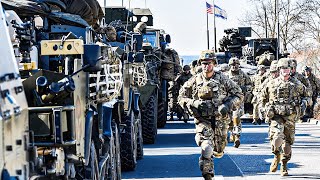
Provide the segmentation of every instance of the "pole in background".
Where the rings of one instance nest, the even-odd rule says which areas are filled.
[[[280,30],[279,15],[279,4],[278,0],[275,0],[275,16],[277,24],[277,46],[276,59],[279,60],[280,44]]]
[[[265,38],[268,38],[267,23],[267,18],[266,7],[263,3],[264,9],[265,15],[264,13],[265,17]]]
[[[207,25],[207,48],[209,51],[209,34],[208,21],[208,13],[206,13],[207,23],[206,21]]]
[[[215,8],[216,10],[214,0],[213,1],[213,8],[214,22],[214,51],[217,52],[217,39],[216,35],[217,35],[216,31],[216,27],[215,12]]]

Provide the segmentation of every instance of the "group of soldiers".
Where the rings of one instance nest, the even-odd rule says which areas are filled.
[[[196,128],[195,140],[197,145],[201,147],[201,155],[199,159],[199,166],[203,176],[206,180],[214,178],[214,169],[213,158],[219,158],[223,156],[225,147],[227,143],[228,131],[230,131],[230,141],[234,141],[234,147],[239,147],[240,143],[241,125],[240,117],[243,113],[244,106],[244,102],[251,101],[254,108],[253,112],[254,124],[260,124],[262,119],[269,124],[269,135],[271,150],[274,155],[274,159],[270,166],[270,172],[276,172],[280,163],[280,171],[282,176],[288,176],[288,170],[287,165],[292,155],[291,147],[294,142],[295,130],[295,124],[305,113],[308,107],[312,108],[316,99],[319,88],[318,80],[312,75],[310,67],[304,67],[304,76],[296,72],[297,63],[294,59],[284,58],[272,62],[268,73],[265,66],[259,66],[257,74],[251,78],[240,69],[240,63],[238,58],[234,57],[229,60],[229,70],[221,71],[215,69],[218,65],[214,51],[206,50],[201,53],[197,64],[201,67],[202,71],[192,76],[180,89],[178,100],[179,105],[194,117]],[[250,88],[253,94],[253,99],[248,96]]]

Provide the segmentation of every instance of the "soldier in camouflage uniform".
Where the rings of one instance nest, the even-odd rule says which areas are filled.
[[[261,124],[261,120],[259,117],[259,109],[260,109],[258,101],[258,97],[260,90],[260,86],[264,81],[267,78],[266,73],[266,69],[264,65],[259,65],[258,68],[258,73],[252,77],[253,87],[254,85],[253,94],[254,96],[252,102],[251,102],[253,105],[253,120],[252,124]]]
[[[201,155],[199,159],[199,164],[203,177],[207,180],[211,179],[214,175],[213,166],[213,157],[219,158],[223,156],[224,150],[227,143],[227,135],[228,125],[230,122],[229,111],[239,108],[240,105],[243,99],[243,95],[239,86],[237,85],[231,80],[220,72],[214,70],[214,68],[217,64],[216,58],[214,52],[210,50],[202,52],[198,61],[201,65],[203,70],[201,73],[195,75],[183,85],[180,91],[178,99],[179,103],[182,107],[187,107],[194,117],[195,119],[196,131],[195,140],[197,145],[201,147]]]
[[[261,90],[261,101],[266,103],[266,118],[270,121],[269,130],[269,135],[272,153],[274,154],[274,158],[269,170],[276,173],[278,166],[281,160],[281,169],[280,167],[281,176],[288,176],[288,171],[287,164],[290,159],[292,154],[291,147],[294,142],[295,130],[295,120],[297,116],[300,116],[299,111],[301,107],[306,105],[310,99],[306,87],[299,81],[297,79],[290,76],[291,68],[291,63],[290,59],[286,58],[281,58],[278,63],[278,67],[280,72],[280,76],[278,78],[270,80],[265,87]]]
[[[192,75],[190,72],[191,69],[189,65],[184,65],[183,67],[183,71],[180,75],[179,73],[178,77],[173,81],[174,85],[173,90],[176,92],[172,93],[172,97],[169,97],[172,102],[171,111],[171,119],[173,119],[173,112],[176,112],[177,114],[178,119],[181,120],[182,116],[185,123],[189,120],[189,117],[185,110],[178,104],[177,105],[177,100],[179,93],[180,88],[182,87],[185,82],[189,80],[192,76]]]
[[[229,63],[230,69],[228,73],[228,77],[236,83],[241,89],[243,94],[246,96],[248,90],[251,89],[252,85],[251,81],[249,76],[242,71],[239,67],[240,67],[240,62],[238,58],[234,57],[229,60]],[[229,138],[231,142],[234,142],[234,147],[238,148],[240,145],[240,137],[242,130],[241,120],[240,118],[244,113],[244,102],[242,102],[240,107],[232,112],[232,120],[229,126],[229,130],[231,131],[230,136],[230,138]]]
[[[264,83],[260,84],[259,90],[257,98],[258,102],[259,113],[259,117],[261,120],[265,120],[265,113],[264,108],[265,110],[265,104],[261,103],[259,103],[259,101],[261,94],[261,89],[267,85],[269,81],[278,77],[279,77],[279,71],[277,67],[277,60],[275,60],[271,62],[270,69],[267,75],[266,74],[267,78],[262,82]],[[265,122],[268,123],[270,122]]]
[[[297,72],[296,69],[297,65],[297,61],[294,59],[290,59],[292,63],[291,72],[291,76],[294,77],[305,85],[307,89],[308,95],[311,96],[312,94],[312,88],[310,83],[308,79],[309,78],[307,78],[303,75],[302,74]],[[306,105],[307,106],[300,109],[302,112],[298,114],[305,114],[307,107],[313,106],[312,105],[312,101],[310,101],[310,103]],[[296,122],[302,122],[301,118],[303,117],[301,116],[302,117],[297,116]]]
[[[312,106],[307,108],[306,117],[313,117],[313,109],[317,101],[317,98],[319,94],[320,88],[320,82],[319,78],[316,77],[312,72],[312,71],[311,67],[305,66],[303,69],[303,73],[305,76],[309,81],[311,85],[312,91]]]

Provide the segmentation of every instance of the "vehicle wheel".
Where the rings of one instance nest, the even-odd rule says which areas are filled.
[[[165,126],[167,119],[167,106],[163,100],[161,99],[157,99],[159,100],[158,107],[158,118],[157,125],[159,128],[163,128]]]
[[[145,105],[142,109],[141,113],[142,115],[142,128],[143,143],[148,144],[154,144],[157,134],[157,119],[158,115],[157,98],[157,94],[155,93],[153,93]]]
[[[123,122],[124,122],[126,126],[124,128],[124,133],[121,134],[121,143],[120,141],[121,147],[121,166],[123,171],[131,171],[135,169],[137,161],[137,139],[135,125],[135,119],[133,111],[132,111],[124,118]]]
[[[137,159],[142,159],[143,157],[143,141],[142,130],[141,117],[141,113],[140,110],[138,115],[136,115],[136,124],[137,128],[136,126],[137,132]]]
[[[103,166],[103,168],[100,173],[101,173],[100,178],[102,180],[116,180],[116,165],[115,153],[116,155],[115,144],[115,138],[113,134],[108,142],[105,142],[103,145],[102,154],[105,155],[100,158],[103,159],[107,157],[109,158],[105,164],[99,164],[99,167]]]

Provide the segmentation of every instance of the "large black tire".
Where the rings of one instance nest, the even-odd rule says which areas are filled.
[[[158,128],[163,128],[165,126],[167,119],[167,110],[168,106],[167,105],[163,99],[157,99],[159,100],[158,105],[158,119],[157,124]]]
[[[123,171],[132,171],[136,168],[137,158],[137,139],[136,132],[137,132],[135,123],[134,114],[132,110],[128,115],[126,115],[123,121],[125,124],[124,131],[121,135],[121,166]]]
[[[141,117],[141,113],[140,110],[138,115],[136,115],[136,126],[138,127],[136,127],[138,131],[137,132],[137,159],[142,159],[144,154],[143,149],[143,141],[142,130]]]
[[[158,112],[157,97],[157,93],[152,93],[152,94],[147,102],[143,108],[141,113],[142,115],[142,129],[143,143],[148,144],[154,144],[156,139],[157,133],[157,118]]]

